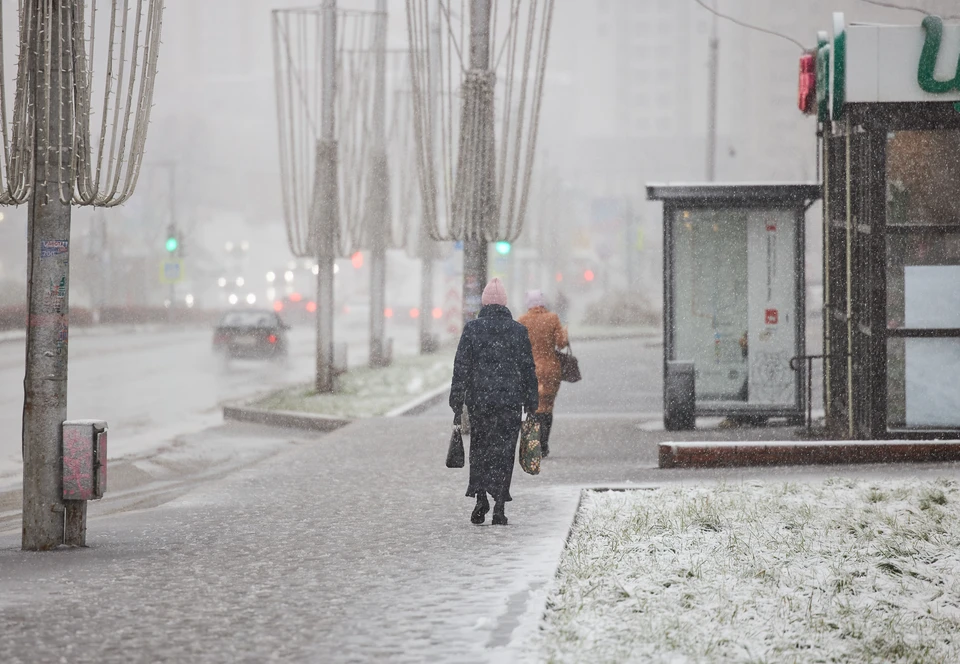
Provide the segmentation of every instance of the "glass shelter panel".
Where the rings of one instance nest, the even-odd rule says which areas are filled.
[[[736,402],[761,406],[793,406],[796,402],[796,375],[788,365],[796,350],[796,211],[775,209],[693,209],[678,211],[673,218],[674,322],[674,359],[695,362],[697,402]]]

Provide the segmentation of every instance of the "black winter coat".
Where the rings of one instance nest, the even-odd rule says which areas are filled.
[[[478,411],[524,407],[529,412],[536,412],[538,405],[538,385],[530,340],[526,328],[514,320],[508,308],[500,305],[486,305],[480,310],[478,318],[465,324],[456,355],[449,404],[455,413],[460,413],[465,402],[470,411]]]

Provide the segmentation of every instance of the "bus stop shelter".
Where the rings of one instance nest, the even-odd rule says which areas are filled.
[[[801,361],[794,371],[790,360],[805,356],[804,225],[806,209],[822,195],[820,184],[652,184],[647,187],[647,200],[663,201],[664,366],[664,420],[667,430],[694,428],[696,415],[757,419],[782,417],[801,422],[805,406],[806,368]]]

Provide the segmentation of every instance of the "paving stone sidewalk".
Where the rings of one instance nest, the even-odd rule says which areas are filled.
[[[515,661],[514,631],[537,620],[547,581],[551,578],[577,503],[577,490],[550,488],[518,471],[508,527],[476,527],[468,522],[471,500],[464,497],[466,474],[443,468],[448,428],[436,420],[364,420],[191,492],[156,509],[90,520],[89,549],[33,554],[18,552],[19,536],[0,536],[0,650],[2,662],[224,662]]]
[[[438,417],[363,420],[331,434],[298,435],[300,443],[259,464],[205,484],[158,508],[91,519],[88,549],[39,554],[20,553],[18,535],[0,535],[0,651],[3,663],[90,662],[510,662],[536,659],[537,623],[583,486],[616,486],[747,477],[800,477],[794,470],[657,471],[657,443],[668,434],[644,430],[639,419],[625,416],[557,417],[551,455],[538,478],[516,470],[509,527],[473,526],[467,521],[472,502],[463,496],[467,471],[443,468],[449,421]],[[789,437],[790,429],[693,432],[685,437]],[[937,466],[846,468],[831,473],[934,473]],[[804,474],[824,473],[824,469],[803,469]]]

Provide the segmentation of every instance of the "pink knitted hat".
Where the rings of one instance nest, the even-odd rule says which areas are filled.
[[[493,278],[486,286],[482,292],[481,303],[483,306],[494,304],[503,306],[507,306],[507,295],[502,282],[499,278]]]
[[[546,307],[545,299],[541,290],[531,290],[526,293],[526,303],[527,309],[532,309],[538,307]]]

